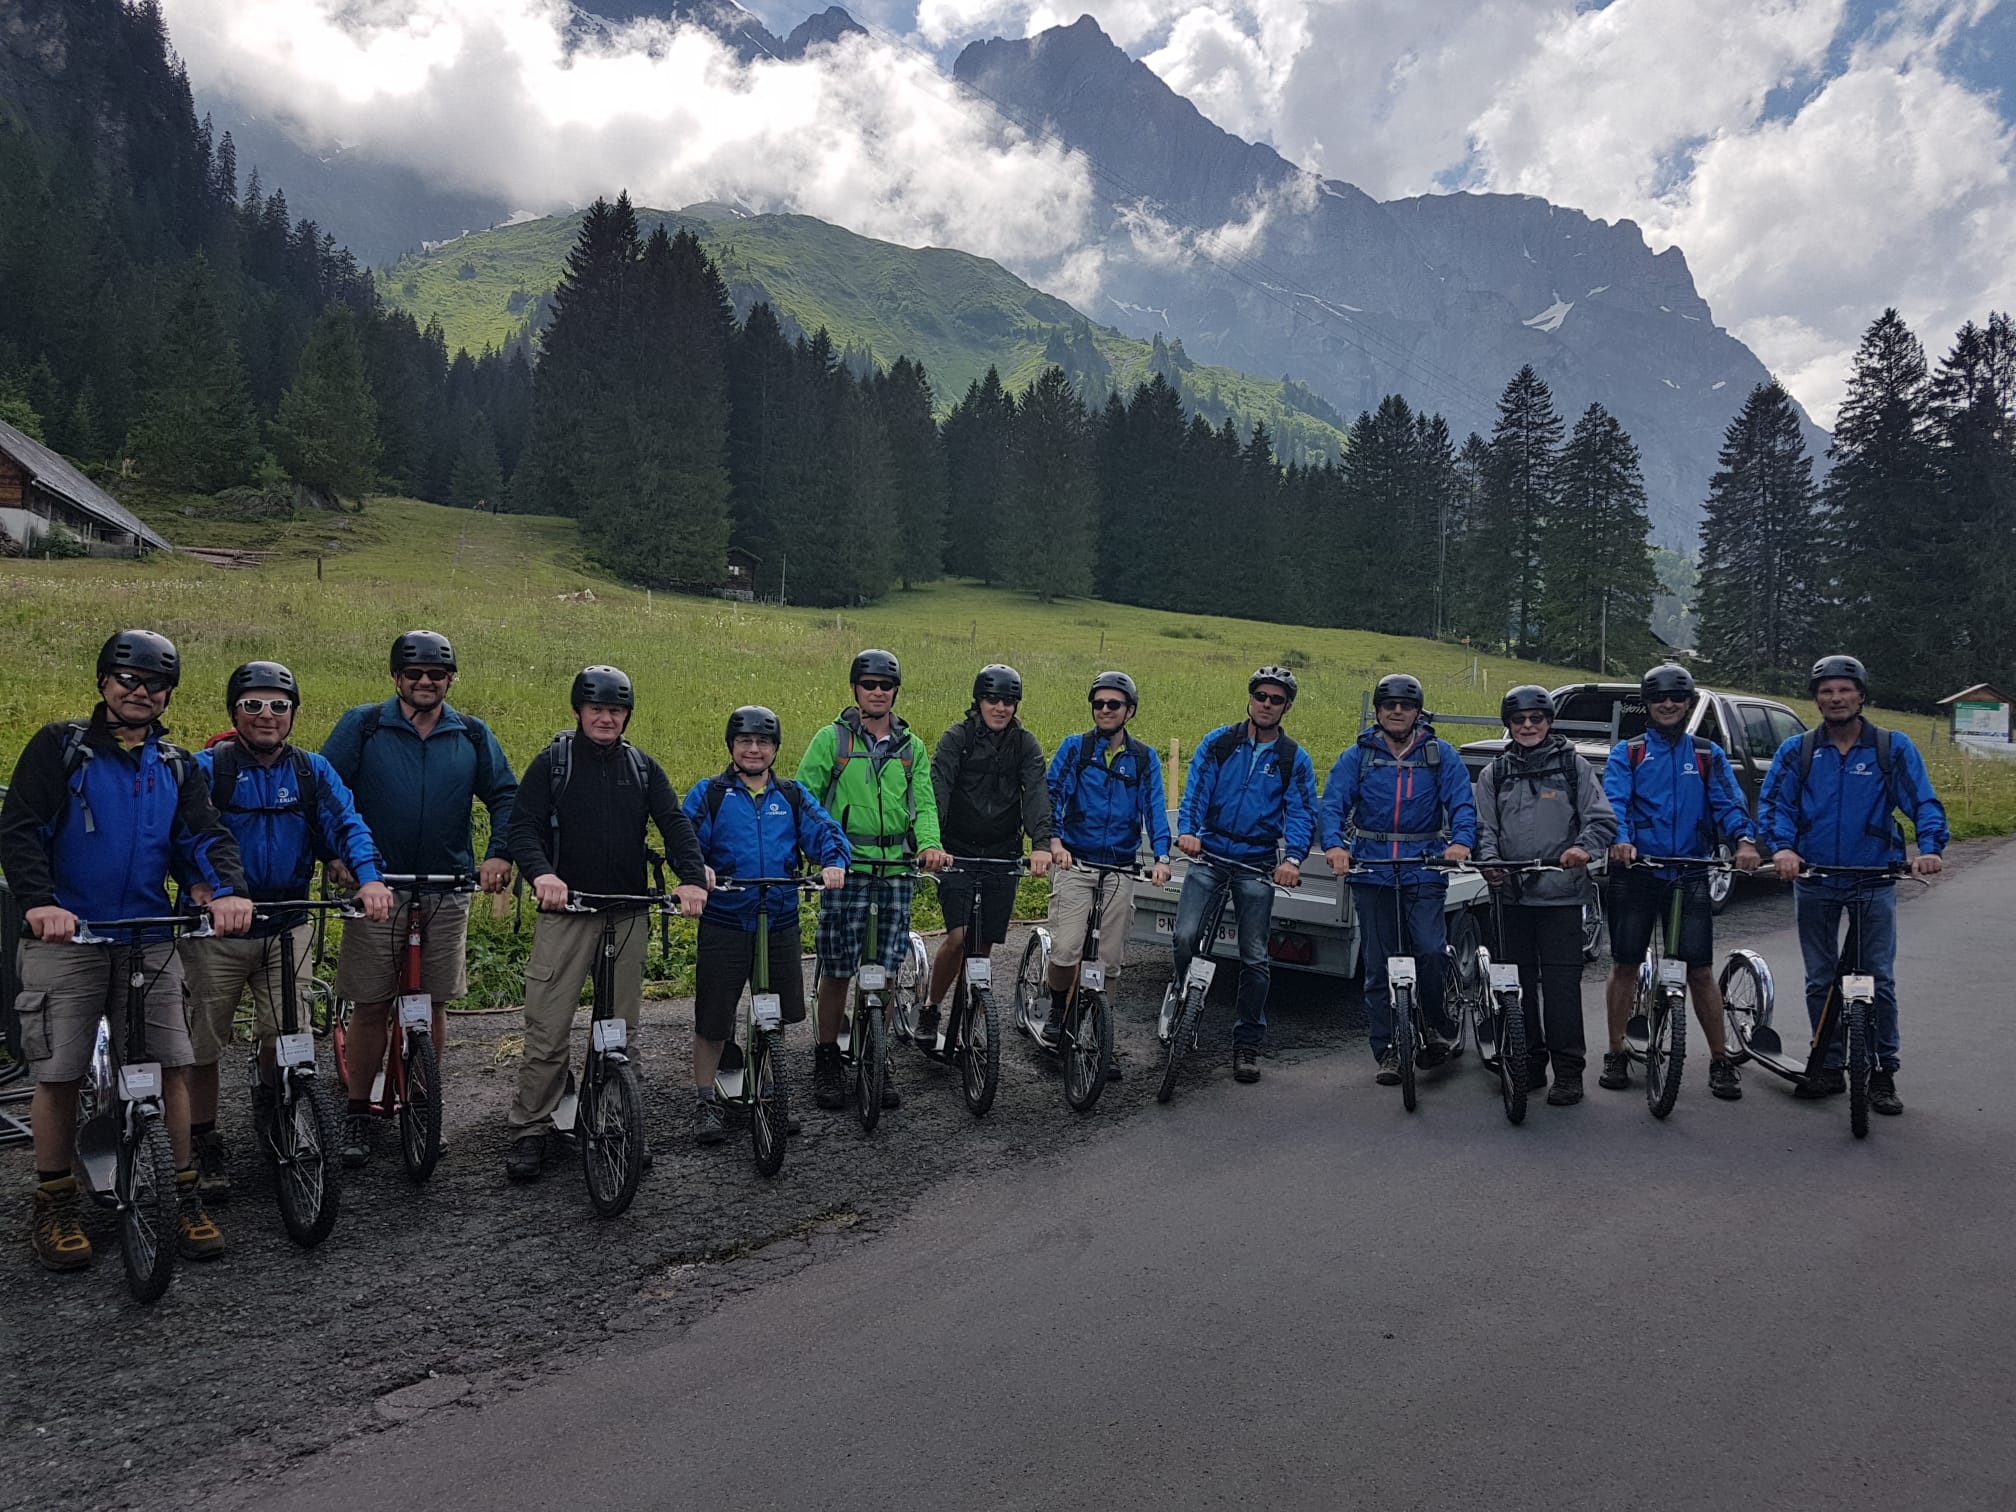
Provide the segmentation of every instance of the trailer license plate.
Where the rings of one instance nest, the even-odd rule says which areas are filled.
[[[1236,947],[1237,941],[1236,925],[1229,924],[1220,926],[1216,936],[1216,945],[1222,947]],[[1153,916],[1155,933],[1162,935],[1173,935],[1173,914],[1158,913]]]

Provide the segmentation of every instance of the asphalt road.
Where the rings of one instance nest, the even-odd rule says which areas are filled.
[[[1637,1088],[1506,1126],[1485,1078],[1471,1066],[1425,1083],[1421,1112],[1407,1116],[1358,1053],[1275,1061],[1254,1089],[1217,1074],[1051,1158],[946,1176],[865,1243],[828,1230],[778,1241],[744,1258],[663,1278],[668,1288],[707,1287],[712,1305],[619,1338],[594,1332],[506,1390],[346,1442],[225,1500],[286,1508],[623,1508],[1213,1506],[1436,1508],[1996,1508],[2016,1505],[2016,1291],[2008,1285],[2016,1115],[2007,1078],[2008,976],[1996,951],[2016,911],[2016,847],[2001,846],[1906,905],[1899,971],[1907,1003],[1903,1116],[1851,1140],[1844,1100],[1805,1105],[1755,1070],[1738,1105],[1709,1100],[1697,1034],[1679,1109],[1656,1124]],[[1791,984],[1797,959],[1782,899],[1725,915],[1723,941],[1760,947]],[[549,1276],[556,1298],[594,1296],[602,1282],[584,1269]]]

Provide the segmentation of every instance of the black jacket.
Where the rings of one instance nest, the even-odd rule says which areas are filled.
[[[672,867],[681,882],[704,886],[704,860],[692,824],[680,809],[679,796],[655,759],[642,755],[646,787],[640,791],[629,750],[621,743],[604,749],[577,731],[571,736],[570,775],[558,798],[556,827],[550,747],[531,760],[520,782],[509,828],[510,854],[528,881],[556,872],[574,892],[639,895],[647,891],[646,824],[655,821]]]
[[[1052,836],[1052,815],[1043,754],[1038,740],[1015,719],[1000,733],[987,729],[975,706],[960,723],[945,730],[932,758],[932,780],[945,848],[956,854],[1003,858],[1021,855],[1021,836],[1026,831],[1034,845],[1047,846]]]

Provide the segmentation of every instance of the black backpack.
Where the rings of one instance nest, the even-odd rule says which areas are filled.
[[[297,796],[293,803],[278,807],[240,805],[235,802],[235,792],[242,766],[242,749],[236,739],[221,741],[213,747],[212,803],[219,813],[258,814],[300,813],[306,822],[311,852],[317,861],[326,862],[339,858],[327,846],[319,825],[321,783],[308,753],[290,745],[288,751],[296,777]]]
[[[1350,826],[1353,836],[1386,843],[1408,843],[1449,837],[1451,828],[1447,804],[1441,799],[1439,784],[1442,742],[1434,733],[1432,725],[1426,725],[1430,739],[1419,750],[1419,759],[1394,757],[1383,745],[1373,750],[1361,763],[1361,768],[1386,766],[1398,769],[1424,767],[1437,777],[1437,799],[1440,828],[1429,832],[1393,832],[1368,830],[1363,827],[1362,810],[1355,799],[1350,816]]]
[[[576,731],[566,730],[556,733],[547,750],[549,766],[549,827],[552,837],[552,862],[557,868],[559,856],[559,829],[558,802],[571,780],[571,752]],[[648,792],[648,758],[625,739],[620,744],[627,758],[640,795]]]
[[[1892,731],[1864,720],[1865,725],[1873,736],[1878,768],[1889,803],[1880,813],[1880,817],[1867,825],[1865,831],[1870,837],[1888,842],[1896,838],[1890,819],[1890,810],[1905,807],[1897,801],[1893,779],[1894,761],[1892,749]],[[1818,727],[1805,732],[1800,738],[1799,765],[1799,796],[1803,798],[1822,733]]]
[[[705,816],[710,826],[715,822],[727,795],[739,781],[731,769],[708,780],[703,799]],[[795,824],[802,812],[806,791],[802,785],[793,779],[776,777],[775,782],[791,808]]]
[[[458,716],[462,721],[461,732],[475,750],[480,764],[485,753],[487,730],[481,721],[458,711]],[[360,733],[360,763],[362,749],[379,732],[383,717],[383,705],[371,705],[365,712],[362,719]]]
[[[1246,741],[1245,726],[1243,722],[1226,727],[1206,747],[1207,757],[1216,767],[1223,767]],[[1275,743],[1284,785],[1284,806],[1286,789],[1292,782],[1299,746],[1284,730],[1277,734]],[[1209,826],[1219,806],[1215,800],[1201,822]]]
[[[64,725],[65,735],[60,754],[60,764],[64,783],[83,811],[87,834],[96,832],[95,818],[83,793],[81,779],[73,785],[70,779],[84,769],[96,754],[86,740],[90,728],[88,721],[66,721]],[[157,740],[157,746],[162,760],[169,770],[178,790],[186,781],[193,759],[187,749],[165,740]],[[67,804],[57,818],[55,829],[60,829],[69,814]]]
[[[1494,778],[1494,789],[1501,791],[1508,779],[1516,776],[1537,785],[1551,777],[1560,777],[1568,796],[1571,810],[1571,826],[1574,834],[1579,837],[1581,828],[1579,753],[1570,745],[1555,754],[1564,758],[1547,767],[1535,769],[1523,769],[1515,775],[1510,750],[1502,752],[1493,760],[1491,767]]]
[[[1123,753],[1133,758],[1133,770],[1131,774],[1119,772],[1113,764],[1103,762],[1100,753],[1106,739],[1095,729],[1079,737],[1078,758],[1071,800],[1073,807],[1066,820],[1075,820],[1083,815],[1082,793],[1085,774],[1091,768],[1103,765],[1110,780],[1117,780],[1130,789],[1137,786],[1146,767],[1149,753],[1146,744],[1130,735],[1123,736]]]

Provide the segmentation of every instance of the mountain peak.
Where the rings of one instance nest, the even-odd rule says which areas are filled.
[[[812,47],[836,44],[850,35],[868,35],[867,31],[842,7],[835,5],[804,20],[785,39],[781,55],[787,58],[800,58]]]

